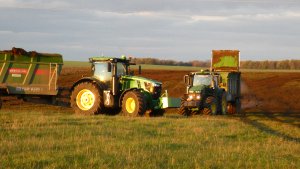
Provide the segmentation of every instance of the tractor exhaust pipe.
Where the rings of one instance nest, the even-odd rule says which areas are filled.
[[[114,96],[118,94],[118,88],[119,88],[118,84],[117,69],[117,64],[115,63],[113,63],[112,79],[112,93]]]

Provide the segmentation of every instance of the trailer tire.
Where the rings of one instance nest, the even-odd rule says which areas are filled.
[[[218,110],[218,106],[216,98],[212,96],[210,96],[206,98],[205,103],[204,109],[202,110],[203,114],[208,115],[216,115]]]
[[[105,108],[103,102],[103,90],[97,85],[93,83],[89,82],[82,82],[75,86],[74,89],[71,94],[71,98],[70,102],[71,106],[77,114],[92,115],[93,115],[101,113],[105,113]]]
[[[126,92],[122,100],[122,112],[123,112],[125,116],[135,117],[138,116],[142,116],[145,114],[146,110],[146,101],[143,93],[137,90],[134,90]]]
[[[190,110],[186,107],[184,105],[184,100],[182,97],[180,107],[178,112],[180,115],[189,116],[191,115],[191,110]]]
[[[227,109],[228,113],[229,114],[234,115],[232,114],[237,114],[241,113],[241,104],[240,99],[236,99],[236,100],[237,101],[228,103]]]

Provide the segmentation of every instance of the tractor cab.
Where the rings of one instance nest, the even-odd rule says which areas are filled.
[[[94,57],[89,59],[92,64],[92,68],[91,68],[94,79],[95,78],[102,82],[109,84],[111,83],[112,79],[112,77],[116,77],[118,78],[122,76],[127,75],[129,74],[128,69],[129,69],[129,65],[133,65],[133,63],[130,63],[130,60],[127,60],[126,57],[119,58],[103,57]]]
[[[187,86],[187,93],[200,92],[201,89],[205,87],[212,88],[217,88],[220,80],[220,75],[218,74],[212,73],[207,70],[203,71],[202,69],[200,72],[194,72],[184,76],[184,81]]]

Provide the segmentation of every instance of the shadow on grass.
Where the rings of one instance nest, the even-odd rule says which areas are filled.
[[[265,133],[279,137],[288,141],[299,143],[300,143],[300,138],[291,136],[284,133],[280,131],[275,130],[266,125],[262,123],[257,120],[252,120],[250,119],[246,116],[241,116],[240,118],[243,123],[244,121],[244,123],[252,126]],[[275,115],[272,113],[264,113],[260,112],[258,113],[249,113],[249,115],[253,116],[257,116],[264,117],[268,118],[268,119],[283,123],[286,123],[290,125],[293,125],[299,128],[299,125],[295,124],[295,122],[299,121],[300,115],[300,113],[279,113]],[[282,116],[288,118],[286,117],[295,119],[293,120],[283,120],[278,118],[277,116]]]

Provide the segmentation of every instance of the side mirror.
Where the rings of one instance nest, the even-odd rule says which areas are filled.
[[[112,70],[111,62],[110,64],[108,61],[107,66],[107,72],[111,72]]]

